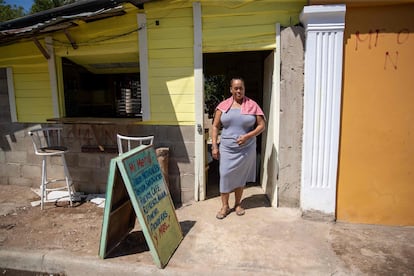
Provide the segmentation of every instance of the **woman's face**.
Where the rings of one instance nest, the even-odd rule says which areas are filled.
[[[245,90],[244,83],[243,81],[238,79],[234,79],[231,84],[230,91],[232,93],[233,97],[236,101],[241,101],[243,98],[245,94]]]

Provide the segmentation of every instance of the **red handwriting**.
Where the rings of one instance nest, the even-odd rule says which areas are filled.
[[[136,159],[135,162],[136,163],[130,163],[129,166],[130,172],[134,172],[136,169],[140,169],[147,165],[150,166],[152,165],[152,160],[150,152],[147,152],[149,153],[145,156],[141,158]]]
[[[135,171],[136,167],[135,169],[135,164],[134,163],[130,163],[129,166],[130,172],[131,172]]]
[[[397,44],[402,44],[406,42],[408,40],[409,36],[409,30],[405,28],[406,29],[402,29],[399,33],[398,31],[397,38]]]
[[[363,45],[367,45],[368,49],[373,49],[371,48],[377,47],[380,41],[380,34],[386,32],[386,29],[376,29],[375,31],[370,29],[368,33],[362,35],[359,30],[355,34],[356,39],[355,42],[355,52]],[[386,51],[384,58],[384,70],[391,68],[397,71],[398,67],[399,53],[396,49],[396,51]],[[401,45],[407,42],[410,36],[410,32],[408,28],[403,28],[395,34],[395,45]]]
[[[398,51],[395,51],[395,53],[392,57],[388,50],[385,54],[384,70],[386,70],[389,63],[391,63],[392,67],[396,70],[397,70],[398,59],[398,55],[399,55]]]
[[[165,234],[170,226],[170,225],[165,222],[164,223],[160,225],[159,230],[159,234],[160,238]]]
[[[165,222],[159,226],[158,233],[154,233],[153,237],[155,241],[156,246],[158,246],[159,242],[159,238],[160,240],[165,233],[166,233],[170,226],[170,224],[168,224]]]
[[[357,52],[359,45],[359,43],[368,42],[368,48],[371,49],[372,47],[372,43],[374,43],[374,47],[376,47],[378,42],[378,39],[380,31],[378,28],[374,33],[372,30],[369,30],[368,34],[362,35],[361,34],[358,30],[356,33],[356,42],[355,49]]]
[[[358,51],[362,44],[367,44],[368,49],[371,49],[378,46],[380,41],[380,34],[385,33],[386,29],[378,29],[372,30],[371,28],[367,33],[363,34],[359,31],[358,30],[355,34],[356,38],[355,43],[355,50]],[[406,43],[408,41],[410,34],[410,32],[408,28],[403,28],[395,34],[395,43],[399,45]]]

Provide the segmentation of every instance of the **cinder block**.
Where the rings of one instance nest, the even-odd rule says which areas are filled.
[[[98,193],[99,189],[96,184],[97,183],[85,181],[79,181],[81,182],[76,182],[76,189],[78,192],[82,192],[86,194],[97,193]]]
[[[11,152],[6,152],[6,162],[9,163],[26,163],[27,161],[27,152],[25,151],[9,151]]]
[[[8,178],[7,176],[0,176],[0,185],[9,185]]]
[[[4,163],[0,163],[0,177],[3,176],[7,176],[7,167],[8,165]]]
[[[178,205],[177,204],[182,202],[181,197],[180,177],[180,175],[178,174],[176,175],[169,175],[169,191],[172,199],[174,203],[174,204]]]
[[[35,179],[19,177],[9,177],[9,185],[14,185],[32,187],[39,187],[41,182],[40,179]]]
[[[92,175],[92,180],[93,182],[98,184],[99,182],[99,186],[103,184],[104,185],[106,185],[108,176],[108,170],[100,169],[98,170],[93,170]]]
[[[80,153],[81,151],[81,147],[82,145],[80,141],[78,140],[74,140],[77,138],[65,138],[65,142],[64,140],[65,145],[68,149],[70,153]]]
[[[194,142],[195,136],[195,128],[192,126],[180,126],[179,129],[179,131],[182,141],[189,142]]]
[[[21,165],[16,163],[7,163],[6,166],[6,175],[10,177],[21,177]]]
[[[103,168],[108,169],[109,169],[111,160],[119,155],[117,154],[105,154],[104,157],[103,164]]]
[[[47,167],[47,175],[49,179],[60,179],[64,178],[64,170],[63,166],[51,165]]]
[[[102,162],[100,154],[92,153],[79,153],[79,157],[78,164],[79,167],[90,168],[101,168],[102,166]]]
[[[79,159],[79,155],[76,153],[68,153],[64,155],[66,156],[65,157],[67,165],[69,168],[73,167],[77,167],[78,165]]]
[[[186,190],[190,189],[194,190],[195,176],[194,174],[180,174],[180,180],[181,190]]]
[[[63,163],[62,158],[59,154],[59,156],[50,156],[48,159],[49,164],[56,166],[63,166]],[[66,159],[66,156],[65,157]]]
[[[21,176],[24,178],[40,178],[41,176],[41,166],[27,165],[22,165],[21,168]]]
[[[186,142],[188,141],[184,142],[185,150],[185,151],[187,154],[185,156],[190,158],[195,156],[195,143],[193,142]]]
[[[194,200],[194,186],[195,180],[194,175],[189,175],[191,174],[185,175],[181,174],[180,180],[181,188],[181,197],[182,203],[185,203]]]
[[[194,201],[194,189],[192,190],[186,190],[182,189],[181,192],[181,197],[182,203],[187,203],[193,201]]]
[[[169,168],[169,173],[175,174],[173,173],[188,174],[194,174],[194,162],[192,162],[190,163],[183,160],[176,160],[175,158],[171,160],[170,159]]]
[[[26,137],[21,138],[17,138],[16,137],[17,141],[13,143],[13,150],[18,151],[34,152],[34,149],[32,140],[29,135]]]
[[[35,154],[34,151],[31,151],[27,152],[27,157],[26,157],[27,159],[26,164],[37,165],[41,165],[42,161],[42,157]]]
[[[6,156],[5,152],[1,149],[0,150],[0,164],[2,163],[6,163]]]
[[[92,181],[92,172],[94,171],[88,168],[82,168],[76,167],[78,168],[70,168],[69,171],[73,181],[80,182],[88,182]]]
[[[28,128],[24,128],[24,129],[17,130],[13,133],[17,140],[19,140],[29,136],[28,133],[29,129]],[[41,127],[40,125],[37,127]]]

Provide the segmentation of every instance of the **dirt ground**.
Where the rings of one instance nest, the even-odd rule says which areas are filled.
[[[243,216],[243,224],[236,224],[241,219],[236,216],[230,216],[223,221],[218,221],[214,216],[219,202],[219,198],[197,203],[197,208],[188,207],[180,209],[181,226],[186,240],[175,254],[175,260],[169,265],[178,267],[188,264],[194,267],[210,264],[217,264],[223,261],[218,254],[210,254],[222,250],[228,252],[234,249],[233,245],[235,240],[239,242],[244,232],[251,234],[244,236],[242,246],[246,252],[240,250],[229,254],[227,262],[241,265],[254,264],[255,269],[260,269],[259,263],[266,263],[265,267],[274,267],[300,271],[304,267],[313,267],[314,271],[330,271],[329,264],[336,271],[349,271],[354,275],[414,275],[414,227],[393,227],[339,223],[327,223],[304,220],[291,214],[291,210],[280,209],[276,211],[263,205],[263,195],[259,195],[253,188],[247,189],[244,203],[249,215]],[[98,256],[99,246],[104,209],[91,202],[77,202],[71,209],[66,201],[58,204],[48,203],[43,211],[37,206],[32,208],[30,202],[40,199],[35,193],[26,187],[0,185],[0,251],[14,248],[32,250],[56,250],[63,249],[79,256]],[[137,222],[136,227],[120,246],[111,253],[116,261],[153,264],[152,258],[142,233]],[[289,266],[286,261],[295,258],[296,266]],[[215,237],[219,233],[225,237],[221,241]],[[263,254],[263,252],[281,252],[278,254]],[[186,222],[194,222],[190,226],[186,226]],[[268,229],[278,229],[273,232]]]
[[[14,247],[31,250],[32,249],[63,249],[80,254],[97,254],[98,250],[103,213],[104,208],[99,208],[96,204],[89,202],[78,202],[74,203],[74,207],[70,208],[68,202],[51,203],[47,203],[44,210],[40,210],[40,206],[32,207],[29,202],[39,200],[38,196],[26,187],[13,187],[5,185],[0,185],[0,191],[3,195],[7,194],[7,198],[0,199],[0,248]],[[65,221],[70,218],[72,222]]]

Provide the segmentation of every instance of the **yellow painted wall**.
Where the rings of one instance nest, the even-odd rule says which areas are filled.
[[[290,26],[299,23],[299,15],[307,1],[241,1],[216,1],[204,0],[202,2],[203,46],[203,52],[223,52],[246,51],[269,50],[275,49],[276,23],[280,23],[283,26]]]
[[[193,40],[193,10],[191,1],[156,1],[145,4],[145,9],[147,17],[147,26],[149,70],[148,74],[149,80],[151,123],[155,124],[190,125],[194,123],[195,117],[194,97]]]
[[[338,184],[337,219],[342,221],[394,225],[414,225],[414,79],[414,4],[404,5],[358,8],[348,8],[346,14],[344,65],[344,76]]]
[[[195,115],[194,105],[193,46],[193,16],[192,1],[182,0],[173,0],[169,1],[157,1],[145,4],[148,25],[149,85],[151,105],[151,123],[166,124],[165,123],[194,125]],[[275,49],[275,24],[278,22],[285,26],[297,24],[299,14],[306,1],[225,1],[201,0],[202,20],[203,52],[225,52]]]
[[[107,69],[97,69],[89,65],[92,64],[134,62],[139,63],[138,39],[137,8],[130,4],[123,5],[126,15],[112,17],[101,20],[86,23],[80,20],[76,21],[78,26],[69,29],[69,33],[78,46],[78,49],[73,49],[69,41],[63,32],[57,32],[53,34],[55,55],[60,58],[65,57],[70,59],[76,63],[82,65],[90,71],[97,74],[114,73],[138,73],[138,68],[126,68],[119,69],[115,68]]]
[[[53,110],[51,89],[50,85],[48,65],[47,61],[32,41],[0,47],[0,67],[11,67],[13,71],[13,83],[15,91],[15,95],[17,118],[19,122],[43,122],[47,118],[53,118]]]

